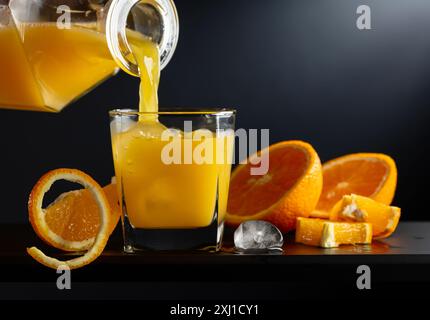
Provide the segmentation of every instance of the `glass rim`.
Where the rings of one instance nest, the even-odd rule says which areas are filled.
[[[181,108],[163,108],[162,110],[155,112],[141,112],[135,109],[114,109],[109,111],[109,116],[127,116],[150,115],[201,115],[224,116],[222,115],[228,116],[235,115],[237,110],[230,108],[207,108],[203,109]]]

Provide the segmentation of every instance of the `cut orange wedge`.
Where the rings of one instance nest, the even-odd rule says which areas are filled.
[[[400,208],[383,204],[369,198],[352,194],[343,197],[333,208],[330,213],[330,220],[339,221],[368,222],[372,224],[373,228],[373,236],[378,239],[385,238],[391,235],[395,230],[398,224],[400,218],[401,212]]]
[[[325,219],[329,219],[329,212],[324,211],[320,210],[313,210],[309,216],[309,218]]]
[[[345,195],[355,194],[365,196],[387,205],[390,205],[395,193],[397,181],[397,169],[394,160],[390,157],[386,155],[377,153],[358,153],[344,156],[334,159],[323,164],[323,189],[316,210],[315,216],[321,216],[321,213],[327,212],[326,217],[335,204]]]
[[[82,256],[66,261],[61,261],[47,256],[41,251],[35,247],[28,248],[27,251],[35,260],[46,266],[56,269],[61,266],[66,265],[71,269],[79,268],[92,262],[102,253],[109,237],[113,224],[111,221],[112,217],[110,204],[102,188],[89,176],[81,171],[74,169],[57,169],[49,172],[40,178],[31,192],[28,204],[29,216],[33,228],[40,237],[48,242],[57,246],[65,247],[70,251],[75,248],[79,248],[88,247],[88,251]],[[52,231],[47,221],[55,221],[52,217],[47,220],[45,211],[42,207],[44,196],[49,190],[54,183],[59,180],[64,180],[81,184],[91,195],[98,209],[99,217],[99,224],[95,238],[90,243],[88,238],[82,241],[72,241],[63,239],[61,236]],[[64,197],[58,201],[64,201]],[[50,214],[58,211],[54,210]]]
[[[296,225],[296,218],[300,216],[306,217],[314,210],[322,189],[322,173],[320,161],[317,153],[311,145],[302,141],[285,141],[273,145],[250,157],[246,164],[239,165],[234,171],[231,178],[226,219],[227,223],[234,226],[248,220],[266,220],[276,225],[283,233],[294,229]],[[254,157],[265,155],[269,154],[269,165],[268,172],[263,176],[252,175],[251,167],[253,169]]]
[[[372,240],[372,225],[368,223],[332,222],[327,220],[308,218],[297,218],[296,238],[296,242],[308,245],[329,248],[337,247],[341,245],[356,244],[370,244]]]

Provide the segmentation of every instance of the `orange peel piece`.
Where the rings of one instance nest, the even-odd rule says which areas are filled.
[[[79,257],[64,261],[59,260],[45,255],[42,251],[35,247],[27,248],[27,253],[40,263],[48,267],[55,269],[65,265],[70,269],[74,269],[82,267],[92,262],[100,256],[104,249],[108,240],[110,234],[111,216],[111,209],[107,197],[98,183],[88,175],[81,171],[76,169],[65,169],[63,168],[50,171],[41,177],[34,187],[30,195],[28,206],[30,221],[35,231],[44,238],[47,234],[51,237],[59,237],[50,230],[44,218],[44,210],[42,207],[44,196],[50,189],[55,182],[59,180],[64,180],[77,183],[90,191],[94,198],[99,209],[100,219],[100,224],[99,229],[94,241],[85,254]]]

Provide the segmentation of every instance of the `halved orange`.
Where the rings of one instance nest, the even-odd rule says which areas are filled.
[[[338,222],[334,222],[321,219],[307,218],[300,218],[297,219],[297,225],[295,238],[296,242],[308,245],[317,246],[325,248],[333,248],[341,245],[354,244],[370,244],[372,240],[372,225],[368,223]]]
[[[391,204],[396,189],[397,179],[397,170],[396,165],[393,159],[387,155],[378,153],[358,153],[344,156],[334,159],[323,164],[323,189],[318,203],[316,208],[317,212],[324,212],[328,213],[339,200],[345,195],[355,194],[368,197],[387,205]]]
[[[391,235],[395,230],[399,221],[401,213],[401,208],[386,205],[369,198],[353,194],[343,197],[333,208],[330,213],[330,220],[339,221],[368,222],[372,224],[373,228],[373,237],[377,239],[385,238]]]
[[[27,251],[35,260],[49,267],[56,269],[61,266],[66,265],[71,269],[78,268],[90,263],[98,257],[102,252],[108,240],[113,224],[111,221],[112,217],[111,211],[111,207],[103,190],[91,177],[81,171],[74,169],[57,169],[49,172],[40,178],[31,192],[28,205],[30,222],[38,235],[47,242],[62,247],[66,247],[70,252],[74,247],[80,250],[84,247],[90,249],[82,256],[66,261],[61,261],[47,256],[41,251],[35,247],[28,248]],[[52,231],[46,219],[46,213],[42,206],[44,195],[57,180],[65,180],[81,184],[90,193],[97,208],[96,212],[99,214],[99,225],[96,231],[95,238],[89,244],[89,239],[78,241],[65,240],[59,235]],[[56,226],[55,219],[51,218],[47,220],[53,222]],[[59,211],[53,210],[50,214]],[[73,194],[72,197],[77,197]]]
[[[302,141],[284,141],[271,146],[250,157],[246,164],[239,165],[232,174],[227,208],[226,223],[235,226],[246,220],[266,220],[276,225],[283,233],[294,229],[296,225],[296,218],[300,216],[307,217],[317,204],[322,188],[322,172],[320,160],[317,153],[311,145]],[[268,171],[264,176],[251,175],[251,168],[255,168],[255,157],[269,154],[269,164]]]

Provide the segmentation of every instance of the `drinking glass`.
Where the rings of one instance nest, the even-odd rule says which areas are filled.
[[[110,112],[110,121],[113,157],[121,209],[125,252],[131,253],[137,250],[219,250],[221,245],[227,204],[231,165],[233,159],[235,111],[230,109],[195,110],[175,109],[156,112],[139,112],[132,110],[114,110]]]

